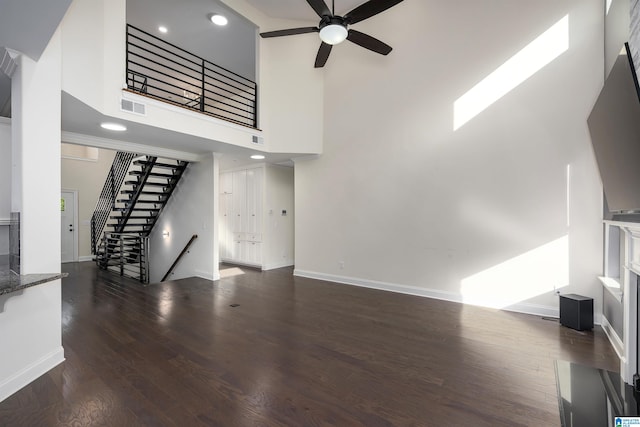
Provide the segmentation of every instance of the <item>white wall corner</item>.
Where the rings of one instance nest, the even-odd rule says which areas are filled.
[[[59,348],[20,370],[0,384],[0,402],[4,400],[61,363],[65,361],[63,348],[61,345]]]

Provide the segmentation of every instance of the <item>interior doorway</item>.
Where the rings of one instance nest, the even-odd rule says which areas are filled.
[[[77,191],[69,190],[63,190],[61,193],[60,207],[61,215],[61,262],[74,262],[78,261],[78,240],[77,223],[78,219],[77,198]]]

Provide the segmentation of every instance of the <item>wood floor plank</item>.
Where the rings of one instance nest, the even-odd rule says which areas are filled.
[[[0,426],[134,425],[165,426],[452,426],[560,426],[553,363],[557,358],[615,371],[620,363],[601,329],[582,333],[538,317],[295,277],[290,268],[264,272],[238,267],[239,274],[214,282],[196,277],[147,286],[97,270],[92,263],[64,264],[69,276],[63,280],[63,340],[66,362],[0,403]]]

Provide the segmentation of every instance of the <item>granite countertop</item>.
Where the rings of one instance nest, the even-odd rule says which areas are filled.
[[[0,259],[0,295],[2,295],[25,289],[34,286],[49,282],[66,277],[69,273],[32,274],[22,275],[18,275],[9,270],[8,265],[4,265]]]

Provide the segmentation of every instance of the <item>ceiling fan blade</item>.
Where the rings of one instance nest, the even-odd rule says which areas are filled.
[[[329,44],[322,42],[318,51],[314,67],[319,68],[323,67],[326,63],[333,46]]]
[[[360,46],[380,54],[383,55],[388,55],[392,51],[392,47],[377,39],[373,37],[358,31],[351,29],[350,28],[347,39],[352,42]]]
[[[324,0],[307,0],[307,2],[321,18],[324,16],[332,16],[332,14],[330,10],[326,4]]]
[[[403,1],[404,0],[369,0],[369,1],[361,5],[344,15],[344,19],[347,24],[354,24],[369,18],[386,10],[394,6]]]
[[[293,35],[309,33],[315,32],[319,32],[319,28],[315,27],[302,27],[300,28],[296,28],[280,30],[272,31],[268,32],[260,33],[260,36],[264,38],[276,37]]]

